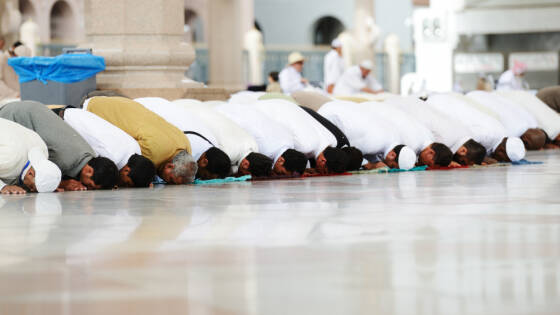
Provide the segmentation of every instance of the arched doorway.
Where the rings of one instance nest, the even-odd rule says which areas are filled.
[[[345,30],[343,23],[338,19],[334,17],[330,16],[326,16],[319,19],[315,23],[313,29],[313,43],[316,45],[330,45],[333,39],[334,39],[341,33]]]
[[[204,42],[203,24],[201,19],[196,12],[190,9],[185,9],[184,14],[184,29],[187,42],[199,43]]]
[[[31,19],[35,20],[35,10],[33,4],[28,0],[19,0],[18,7],[19,5],[19,11],[21,12],[22,16],[22,22],[24,22],[31,18]]]
[[[71,43],[74,41],[75,19],[73,12],[70,6],[66,1],[61,0],[56,2],[53,6],[51,10],[50,17],[50,37],[52,42]]]

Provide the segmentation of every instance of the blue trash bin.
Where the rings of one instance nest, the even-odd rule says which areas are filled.
[[[88,93],[96,89],[96,74],[105,69],[105,62],[103,57],[93,55],[89,53],[83,53],[77,54],[71,53],[67,53],[54,57],[24,57],[10,58],[7,63],[13,67],[19,78],[21,99],[38,101],[44,104],[69,105],[78,107],[82,98]]]

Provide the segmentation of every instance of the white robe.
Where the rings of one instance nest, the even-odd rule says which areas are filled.
[[[345,68],[345,64],[344,59],[340,56],[336,50],[333,49],[327,53],[324,59],[324,85],[325,89],[330,85],[336,83],[340,77],[344,74]]]
[[[7,185],[14,185],[18,183],[18,179],[22,171],[28,160],[28,152],[35,147],[39,147],[46,157],[48,157],[48,149],[46,144],[36,132],[14,122],[0,118],[0,191]]]
[[[137,141],[125,132],[102,118],[90,112],[81,109],[67,108],[64,112],[64,119],[76,132],[82,136],[98,155],[108,158],[116,164],[119,170],[127,164],[130,157],[135,154],[141,155],[141,149]]]
[[[294,67],[288,66],[282,70],[279,74],[279,82],[282,89],[283,93],[290,94],[296,91],[303,90],[306,86],[301,82],[302,78],[301,73],[297,71]]]
[[[537,97],[525,91],[497,91],[498,94],[521,106],[535,117],[539,128],[543,129],[551,140],[555,139],[560,133],[560,115],[548,106]]]
[[[198,161],[201,155],[218,142],[215,136],[194,112],[164,99],[155,97],[151,97],[147,98],[139,98],[134,100],[158,115],[182,131],[193,131],[203,136],[203,138],[194,134],[185,134],[191,145],[192,155],[195,160]],[[204,140],[205,137],[208,141]]]
[[[396,106],[400,109],[406,112],[416,120],[430,130],[433,136],[434,142],[442,143],[449,147],[454,153],[470,139],[468,128],[464,124],[441,111],[429,106],[423,101],[415,97],[394,97],[384,101],[390,104]]]
[[[474,91],[466,95],[470,98],[497,113],[500,121],[506,129],[509,137],[519,137],[525,133],[528,129],[537,128],[537,122],[533,115],[528,112],[517,104],[512,102],[505,98],[497,94],[484,91]]]
[[[293,132],[281,124],[271,119],[265,114],[258,110],[254,106],[229,103],[213,108],[226,116],[237,124],[254,137],[258,145],[258,151],[275,161],[287,150],[295,148],[294,137]]]
[[[370,74],[365,78],[363,78],[361,70],[359,66],[354,66],[349,68],[348,68],[338,80],[333,91],[333,94],[338,95],[352,95],[361,93],[362,89],[367,87],[375,91],[382,90],[382,87],[376,79]]]
[[[417,155],[428,146],[434,142],[434,138],[430,130],[416,120],[404,111],[389,103],[375,102],[366,102],[358,104],[368,108],[374,112],[373,113],[381,118],[385,121],[391,122],[396,128],[392,132],[398,133],[403,144],[411,148]]]
[[[332,101],[323,105],[318,112],[338,127],[347,137],[351,145],[361,150],[365,158],[373,162],[382,159],[391,150],[397,145],[401,144],[401,139],[397,133],[391,131],[397,128],[389,122],[385,121],[366,108],[360,106],[357,103],[345,101]]]
[[[507,70],[500,76],[496,89],[499,90],[524,90],[528,89],[528,85],[524,79],[520,77],[515,76],[515,75],[512,70]]]
[[[258,146],[255,139],[238,125],[234,122],[222,114],[208,107],[202,103],[189,100],[177,100],[172,102],[193,111],[214,135],[218,143],[213,143],[218,147],[224,151],[230,158],[235,173],[240,162],[248,155],[253,152],[258,153]]]
[[[337,141],[333,134],[310,115],[298,106],[288,101],[279,99],[265,100],[257,102],[254,106],[271,119],[281,124],[290,130],[294,136],[294,143],[295,149],[303,153],[309,158],[315,158],[329,146],[336,147]]]
[[[453,94],[435,94],[430,96],[425,103],[460,121],[469,128],[470,138],[478,142],[486,148],[487,153],[491,153],[501,142],[507,136],[507,132],[505,128],[498,120],[487,114],[469,105],[469,99]]]

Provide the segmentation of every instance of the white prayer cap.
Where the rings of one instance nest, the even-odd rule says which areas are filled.
[[[288,64],[291,65],[298,62],[302,62],[306,59],[305,58],[300,52],[293,52],[289,55],[288,60]]]
[[[409,170],[413,168],[415,168],[414,167],[416,163],[416,155],[412,149],[407,146],[403,146],[405,147],[402,147],[399,154],[398,161],[399,169]]]
[[[506,142],[506,152],[508,157],[512,162],[516,162],[521,160],[525,157],[526,151],[526,150],[523,143],[521,139],[517,137],[509,137]]]
[[[337,38],[335,39],[331,42],[331,47],[335,48],[339,48],[342,47],[342,42]]]
[[[56,190],[60,183],[61,179],[61,172],[59,168],[53,163],[47,159],[45,155],[39,147],[33,147],[28,153],[28,159],[30,163],[30,166],[34,168],[35,172],[35,185],[38,192],[52,192]],[[22,172],[21,179],[23,180],[28,170],[24,170],[26,171]]]
[[[373,70],[373,63],[369,60],[362,60],[364,61],[360,62],[359,66],[364,69],[371,70],[369,71]]]

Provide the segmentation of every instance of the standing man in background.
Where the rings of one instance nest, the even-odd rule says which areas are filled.
[[[324,61],[324,86],[327,93],[332,94],[336,83],[338,79],[342,76],[345,70],[345,65],[344,60],[342,57],[342,42],[338,39],[334,39],[331,44],[331,51],[326,54]]]

